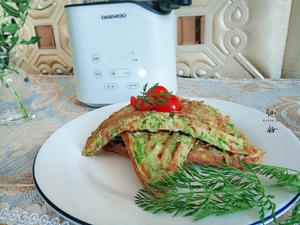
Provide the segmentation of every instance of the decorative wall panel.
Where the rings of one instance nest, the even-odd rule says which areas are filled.
[[[220,77],[243,78],[279,78],[281,75],[287,37],[290,12],[292,0],[215,0],[205,1],[197,0],[192,6],[180,9],[176,11],[176,16],[205,16],[205,37],[204,44],[198,45],[183,45],[177,47],[177,74],[180,76],[193,77]]]
[[[300,77],[299,55],[300,47],[300,20],[296,13],[300,10],[300,0],[193,0],[193,5],[189,7],[183,7],[174,12],[179,18],[190,17],[201,18],[200,39],[195,38],[196,42],[201,44],[189,45],[179,40],[181,44],[177,48],[177,75],[188,77],[219,77],[242,78],[271,78],[288,77]],[[44,11],[31,11],[24,29],[21,35],[28,37],[39,32],[43,38],[40,43],[33,46],[19,46],[17,50],[16,64],[22,67],[27,73],[36,74],[73,74],[72,61],[64,8],[68,0],[55,0],[55,4]],[[178,33],[179,38],[189,38],[188,35]],[[42,0],[43,6],[48,4],[53,0]],[[289,24],[292,2],[294,7],[292,12],[290,24]],[[185,30],[179,23],[178,30]]]
[[[16,65],[21,66],[27,73],[34,74],[72,74],[72,60],[69,46],[68,33],[66,29],[64,6],[68,0],[55,0],[53,5],[45,10],[41,11],[37,10],[30,10],[28,18],[25,27],[20,35],[27,37],[38,35],[41,37],[41,41],[37,44],[32,46],[19,46],[16,50],[16,59],[15,61]],[[42,7],[50,4],[53,0],[45,0],[37,7]],[[34,9],[38,5],[33,5]],[[35,2],[41,3],[41,1],[37,1]]]

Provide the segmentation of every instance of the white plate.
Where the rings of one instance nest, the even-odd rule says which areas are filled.
[[[163,213],[156,215],[143,211],[134,204],[134,196],[141,186],[129,160],[114,153],[104,153],[97,156],[89,157],[81,157],[81,152],[87,138],[96,127],[113,112],[123,107],[126,103],[122,103],[97,109],[75,119],[68,123],[51,135],[41,148],[36,157],[34,167],[34,179],[39,192],[46,202],[62,215],[78,223],[99,224],[133,225],[174,224],[182,225],[197,224],[221,224],[225,225],[240,224],[259,224],[257,208],[255,209],[224,216],[214,216],[195,222],[190,218],[176,217]],[[293,133],[277,121],[270,121],[270,117],[252,108],[220,100],[195,98],[217,108],[223,113],[231,116],[233,123],[245,133],[251,143],[257,147],[263,148],[266,152],[263,164],[277,165],[300,170],[300,143]],[[277,214],[278,216],[287,211],[300,196],[293,193],[277,191],[273,192],[276,196],[275,201],[278,209]],[[278,129],[273,133],[267,133],[267,128],[270,125]],[[272,220],[268,216],[267,221]]]

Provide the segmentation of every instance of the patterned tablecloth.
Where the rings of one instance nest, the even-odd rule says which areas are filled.
[[[49,136],[56,130],[72,119],[93,109],[80,103],[76,98],[74,84],[74,78],[69,76],[30,76],[31,84],[31,96],[27,96],[26,101],[30,101],[35,109],[35,118],[25,123],[18,125],[0,126],[0,223],[9,224],[72,224],[60,217],[45,205],[36,190],[33,182],[32,173],[33,160],[40,147]],[[183,96],[196,96],[222,99],[246,105],[257,109],[263,112],[269,111],[274,111],[276,119],[293,131],[300,139],[300,80],[278,80],[274,81],[268,80],[263,81],[259,80],[242,80],[238,81],[230,80],[215,80],[189,79],[179,78],[179,86],[178,95]]]

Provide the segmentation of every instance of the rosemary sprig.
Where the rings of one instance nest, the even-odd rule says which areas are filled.
[[[285,186],[291,189],[296,192],[300,192],[300,184],[299,179],[300,181],[300,175],[299,171],[294,170],[275,166],[264,165],[260,164],[244,164],[245,168],[251,169],[256,173],[265,176],[265,177],[276,181],[275,183],[267,185],[265,186],[268,188],[283,186]]]
[[[241,170],[225,165],[221,168],[217,168],[201,164],[200,169],[196,169],[192,164],[188,163],[183,169],[181,166],[177,172],[164,176],[162,180],[158,182],[149,184],[151,188],[151,191],[143,189],[139,190],[135,198],[135,203],[145,210],[153,213],[164,212],[170,213],[174,216],[179,215],[192,217],[195,221],[210,215],[221,215],[249,209],[258,206],[261,222],[264,223],[264,219],[267,212],[271,212],[275,222],[280,223],[276,220],[275,213],[275,204],[272,200],[274,196],[266,193],[267,186],[261,181],[260,175],[263,175],[275,184],[282,186],[290,187],[295,191],[300,192],[300,185],[299,172],[284,168],[254,164],[245,164],[245,169]],[[291,215],[291,222],[298,215]]]
[[[157,105],[165,105],[169,100],[169,98],[172,94],[172,92],[164,92],[164,91],[157,93],[155,93],[155,89],[158,87],[159,83],[154,84],[148,91],[147,89],[148,83],[146,83],[143,87],[143,91],[136,97],[140,100],[137,103],[137,108],[140,109],[142,103],[146,105],[144,106],[151,106],[155,107]]]

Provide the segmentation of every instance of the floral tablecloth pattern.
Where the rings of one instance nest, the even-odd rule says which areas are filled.
[[[82,104],[76,99],[75,86],[75,79],[71,76],[44,76],[34,75],[30,76],[31,87],[31,95],[26,97],[26,101],[31,104],[34,109],[34,118],[24,124],[5,126],[0,126],[0,223],[9,224],[34,224],[57,225],[61,224],[66,225],[72,223],[63,219],[49,208],[41,199],[35,188],[32,175],[32,169],[34,157],[45,140],[56,130],[72,119],[93,109]],[[295,135],[300,139],[300,80],[215,80],[178,78],[178,95],[183,96],[194,96],[221,99],[234,102],[253,107],[263,112],[274,112],[273,116],[295,133]]]

